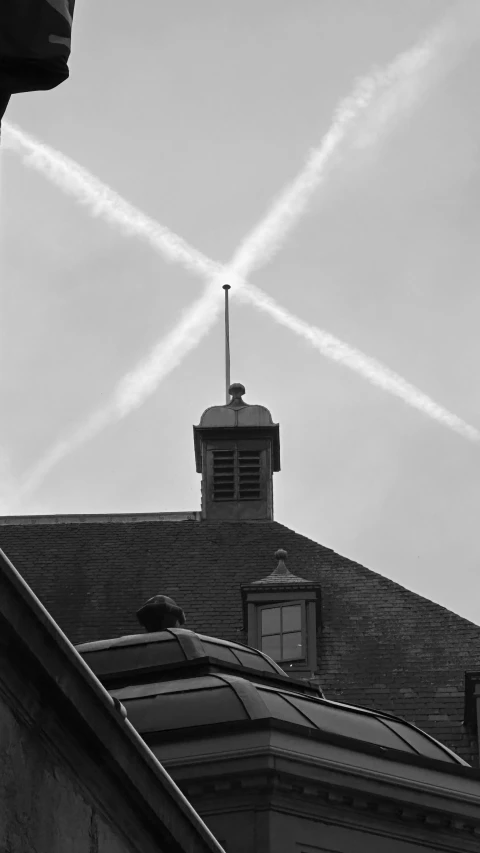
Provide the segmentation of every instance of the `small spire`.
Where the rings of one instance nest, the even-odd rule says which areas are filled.
[[[252,582],[256,584],[266,584],[301,583],[309,583],[308,581],[291,573],[286,565],[287,551],[283,549],[279,549],[275,552],[275,556],[278,562],[276,567],[271,574],[260,580]]]
[[[275,556],[278,562],[275,572],[277,575],[284,574],[290,574],[290,573],[286,566],[286,560],[288,555],[286,550],[282,549],[278,549],[275,553]]]

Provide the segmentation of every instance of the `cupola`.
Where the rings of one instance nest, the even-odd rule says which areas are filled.
[[[252,405],[244,402],[245,389],[243,385],[236,383],[229,386],[230,401],[226,404],[208,408],[203,414],[198,425],[194,427],[194,441],[197,472],[202,474],[202,518],[210,520],[273,520],[273,472],[280,471],[280,452],[279,425],[274,423],[270,411],[262,405]]]

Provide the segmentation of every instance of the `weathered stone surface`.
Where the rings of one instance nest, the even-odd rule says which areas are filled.
[[[179,853],[222,853],[222,849],[158,763],[47,613],[40,605],[22,579],[0,551],[0,853]]]
[[[88,803],[71,771],[54,761],[39,736],[16,718],[0,693],[0,850],[10,853],[24,853],[31,850],[40,853],[95,853],[90,841],[90,828],[92,813],[92,805]],[[126,851],[128,847],[122,846],[121,850]]]

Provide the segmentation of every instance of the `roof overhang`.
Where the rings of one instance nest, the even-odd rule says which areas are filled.
[[[278,816],[295,816],[302,826],[307,818],[313,827],[331,825],[348,828],[349,838],[353,828],[358,828],[359,835],[355,849],[369,849],[370,832],[386,850],[393,844],[418,849],[437,849],[439,843],[450,850],[477,851],[480,832],[479,803],[480,771],[472,768],[450,765],[419,758],[407,764],[402,756],[387,755],[376,750],[361,753],[340,744],[305,737],[295,731],[295,725],[260,719],[256,726],[223,733],[212,731],[210,739],[152,743],[152,749],[196,806],[204,814],[227,814],[248,809],[262,809]]]
[[[296,801],[304,813],[309,810],[316,821],[324,805],[344,806],[352,815],[370,814],[373,820],[390,818],[395,822],[404,814],[411,821],[415,814],[421,833],[429,829],[435,832],[444,820],[446,829],[452,820],[452,831],[458,827],[470,841],[473,827],[480,833],[480,769],[411,755],[405,760],[405,754],[368,744],[359,745],[347,738],[321,736],[286,721],[263,719],[211,728],[211,733],[180,732],[175,736],[145,736],[151,748],[188,795],[193,795],[198,808],[201,788],[205,797],[213,795],[218,808],[221,798],[235,797],[236,783],[243,796],[249,789],[254,803],[264,794],[275,797],[281,782],[287,791],[286,808],[293,809]]]

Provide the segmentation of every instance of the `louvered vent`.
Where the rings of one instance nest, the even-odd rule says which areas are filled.
[[[229,500],[261,500],[261,450],[246,450],[230,449],[228,450],[213,450],[213,497],[214,501]]]
[[[214,500],[231,500],[235,499],[235,451],[233,450],[217,450],[213,451],[213,482]]]
[[[239,482],[238,491],[240,500],[251,500],[260,499],[260,450],[240,450],[238,453],[238,474]]]

